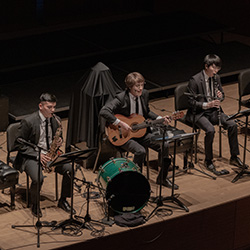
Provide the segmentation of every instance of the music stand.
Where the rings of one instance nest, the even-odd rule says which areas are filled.
[[[43,227],[53,227],[56,222],[57,221],[50,222],[52,223],[47,223],[43,224],[40,220],[40,180],[41,163],[41,150],[46,150],[40,147],[21,138],[19,138],[17,139],[19,143],[32,147],[38,154],[38,175],[37,194],[37,221],[35,225],[12,225],[12,228],[25,227],[35,227],[37,230],[37,248],[40,247],[40,229]]]
[[[246,109],[248,110],[245,110],[238,112],[235,114],[231,116],[229,116],[227,120],[229,120],[239,118],[244,116],[246,117],[245,126],[245,132],[244,143],[243,160],[243,167],[241,171],[239,172],[237,172],[237,174],[232,181],[232,183],[234,183],[239,179],[243,177],[243,174],[247,174],[250,175],[250,172],[245,169],[247,169],[247,165],[245,164],[246,158],[246,154],[247,138],[248,122],[248,118],[250,114],[250,109]]]
[[[161,171],[160,184],[160,188],[159,195],[156,199],[157,206],[153,209],[153,210],[148,216],[145,220],[148,221],[154,212],[155,213],[158,209],[159,208],[165,206],[165,207],[169,207],[169,206],[164,204],[163,202],[162,191],[163,171],[164,166],[163,165],[164,159],[165,145],[166,137],[167,125],[161,125],[161,126],[163,129],[163,133],[161,155]],[[171,214],[173,213],[171,209],[166,208],[165,210],[169,211]],[[172,184],[174,188],[174,183],[172,183]]]
[[[50,166],[55,166],[64,164],[69,163],[71,162],[72,166],[71,177],[71,205],[70,218],[62,222],[61,222],[53,227],[52,230],[55,230],[59,228],[64,228],[68,225],[84,226],[83,225],[83,223],[73,218],[73,191],[74,169],[74,165],[76,160],[84,160],[88,158],[91,154],[93,154],[96,149],[97,148],[92,148],[84,150],[83,150],[66,153],[60,156],[51,163]]]
[[[174,192],[175,175],[176,163],[175,165],[176,159],[176,155],[177,141],[179,141],[193,137],[196,133],[188,133],[186,134],[181,134],[174,136],[170,138],[167,137],[168,143],[173,142],[174,142],[174,148],[173,167],[172,182],[172,186],[171,195],[162,199],[162,201],[170,201],[177,205],[181,208],[187,212],[189,212],[189,210],[180,200],[175,197]],[[159,141],[162,138],[158,138]]]
[[[174,195],[174,191],[175,175],[176,163],[175,165],[176,159],[176,153],[177,141],[182,141],[180,140],[187,139],[192,137],[197,133],[190,133],[186,134],[183,134],[177,135],[169,139],[169,143],[170,142],[174,141],[174,149],[173,166],[172,182],[172,186],[171,195],[167,197],[163,198],[163,201],[169,201],[177,205],[181,208],[187,212],[189,212],[189,209]]]

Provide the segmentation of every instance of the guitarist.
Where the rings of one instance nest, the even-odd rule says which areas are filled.
[[[126,123],[116,118],[114,114],[120,114],[128,117],[132,114],[137,114],[141,115],[147,119],[154,119],[163,118],[150,111],[148,103],[149,99],[149,95],[148,91],[144,89],[145,81],[144,77],[140,73],[136,72],[132,72],[126,76],[125,80],[126,88],[123,92],[119,93],[112,101],[108,103],[101,109],[100,114],[103,117],[111,124],[118,126],[126,132],[133,129]],[[160,153],[161,151],[161,144],[156,142],[151,139],[153,135],[148,129],[146,134],[143,137],[130,139],[124,144],[120,147],[123,149],[134,154],[134,163],[138,164],[142,172],[142,167],[145,159],[146,153],[145,147],[150,148]],[[163,177],[162,184],[170,189],[172,187],[172,183],[167,177],[168,171],[171,161],[168,156],[168,148],[166,142],[165,146],[164,159],[163,165],[159,174],[157,178],[157,183],[159,185],[162,171],[163,171]],[[167,116],[164,116],[164,123],[169,123],[171,119]],[[174,188],[178,190],[178,185],[175,184]],[[158,159],[161,159],[160,154]]]

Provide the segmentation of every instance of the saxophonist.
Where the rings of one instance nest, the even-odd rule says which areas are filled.
[[[193,123],[204,131],[205,131],[205,137],[204,141],[205,149],[205,160],[204,164],[207,169],[212,172],[216,171],[213,162],[213,143],[215,131],[214,126],[220,123],[223,127],[223,128],[228,130],[228,137],[231,157],[229,163],[242,169],[243,164],[239,157],[239,148],[237,134],[237,124],[232,120],[227,120],[228,116],[221,110],[221,103],[224,99],[224,94],[218,73],[221,68],[222,62],[219,56],[213,54],[209,54],[204,58],[204,62],[203,64],[204,68],[190,79],[188,87],[190,93],[199,96],[196,98],[189,96],[189,109],[186,118],[189,122]],[[218,109],[220,108],[219,117],[218,115]],[[212,97],[216,97],[216,99],[210,98]]]
[[[39,185],[39,193],[44,180],[42,169],[44,169],[48,162],[52,160],[49,151],[52,143],[56,144],[56,148],[59,148],[62,144],[63,140],[61,135],[54,140],[53,140],[56,133],[57,133],[60,126],[59,122],[59,117],[55,117],[54,113],[56,106],[57,99],[56,99],[55,95],[47,93],[43,93],[40,97],[39,109],[22,120],[18,129],[15,143],[18,149],[18,153],[14,165],[15,168],[22,172],[25,171],[32,181],[30,188],[31,208],[32,214],[37,217],[39,212],[40,218],[42,215],[41,209],[37,212],[37,185]],[[70,197],[71,180],[70,179],[72,167],[70,163],[55,167],[55,171],[62,175],[63,175],[61,190],[61,195],[57,206],[70,213],[71,207],[65,198]],[[38,183],[38,168],[39,164],[38,160],[39,158],[38,153],[32,145],[32,144],[42,148],[40,156],[40,183]],[[20,143],[20,138],[31,144]]]

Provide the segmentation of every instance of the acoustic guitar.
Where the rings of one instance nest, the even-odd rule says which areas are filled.
[[[163,124],[164,120],[164,118],[162,118],[154,120],[146,120],[143,116],[136,114],[132,114],[131,116],[127,117],[120,114],[116,114],[115,117],[120,120],[128,124],[132,129],[127,131],[123,129],[118,125],[109,124],[106,128],[106,133],[110,142],[114,145],[117,146],[121,146],[126,143],[129,139],[134,138],[140,138],[144,136],[148,127],[152,126],[156,124]],[[184,112],[178,111],[173,113],[170,117],[171,120],[176,120],[181,118],[184,116]]]

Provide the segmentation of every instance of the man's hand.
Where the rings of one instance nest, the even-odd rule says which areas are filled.
[[[214,100],[210,102],[208,102],[208,108],[215,108],[213,107],[218,108],[220,107],[220,100]]]
[[[122,121],[121,120],[118,124],[118,126],[120,126],[123,130],[128,131],[133,129],[126,123]]]
[[[40,161],[42,165],[42,166],[46,166],[47,163],[52,160],[48,155],[41,153],[40,156]]]
[[[163,123],[166,125],[172,122],[171,121],[171,120],[169,116],[167,115],[162,117],[164,118],[164,121]]]
[[[221,91],[219,89],[216,94],[217,94],[217,97],[221,99],[223,96]]]

